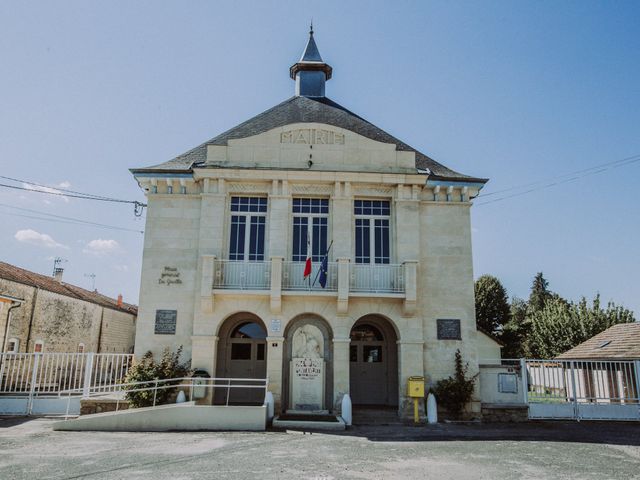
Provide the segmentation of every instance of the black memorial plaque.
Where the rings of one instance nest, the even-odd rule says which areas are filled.
[[[175,334],[176,330],[177,312],[176,310],[156,310],[155,329],[155,334],[166,334],[171,335]]]
[[[437,319],[437,336],[439,340],[461,340],[461,328],[459,319]]]

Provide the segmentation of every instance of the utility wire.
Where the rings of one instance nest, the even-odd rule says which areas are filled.
[[[640,154],[634,156],[600,165],[570,173],[546,180],[543,180],[490,193],[476,196],[476,198],[485,197],[496,194],[528,187],[532,187],[527,190],[509,195],[486,201],[482,201],[476,204],[478,206],[485,205],[528,194],[540,190],[575,181],[585,177],[602,173],[608,170],[626,166],[640,161]],[[550,183],[543,184],[545,181]]]
[[[22,183],[28,185],[30,185],[41,188],[29,188],[22,186],[11,185],[0,183],[0,187],[39,193],[43,194],[90,200],[108,202],[134,204],[134,215],[139,218],[142,214],[144,209],[147,205],[141,202],[133,200],[126,200],[80,192],[57,187],[53,187],[33,182],[0,175],[0,178],[14,182]],[[43,188],[48,190],[41,190]]]
[[[476,198],[485,197],[489,196],[538,185],[549,181],[562,179],[566,177],[592,171],[593,170],[602,169],[594,173],[600,173],[607,170],[612,167],[615,168],[640,161],[640,154],[636,155],[613,161],[593,166],[588,168],[566,173],[565,174],[525,184],[518,185],[504,189],[492,192],[479,194]]]
[[[98,195],[81,192],[59,187],[54,187],[29,181],[14,178],[0,175],[0,178],[11,181],[35,186],[49,189],[57,191],[55,192],[49,192],[45,191],[42,193],[47,193],[61,195],[60,191],[61,192],[66,192],[70,194],[75,194],[84,197],[116,202],[123,203],[136,203],[136,201],[119,199]],[[39,191],[41,190],[36,190],[22,187],[22,189],[32,191]],[[66,196],[71,196],[69,195],[63,194]]]
[[[7,215],[17,216],[41,220],[72,224],[81,224],[103,228],[140,233],[145,233],[141,230],[138,230],[95,222],[53,214],[36,210],[22,208],[0,203],[0,207],[3,207],[13,209],[47,217],[51,217],[53,218],[33,217],[35,216],[5,212],[1,212]]]

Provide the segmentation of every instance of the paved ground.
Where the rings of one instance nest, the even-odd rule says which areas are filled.
[[[625,423],[532,423],[524,425],[464,425],[359,427],[340,434],[285,432],[250,433],[119,433],[52,432],[50,419],[0,419],[0,479],[152,479],[156,480],[211,479],[384,479],[542,479],[640,479],[640,425]]]

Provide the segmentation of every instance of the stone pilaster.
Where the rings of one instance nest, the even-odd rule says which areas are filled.
[[[341,411],[341,404],[343,396],[350,391],[349,352],[350,338],[333,338],[333,381],[334,409],[337,413]]]
[[[424,376],[423,361],[423,355],[424,341],[407,341],[397,340],[398,350],[399,374],[399,412],[402,417],[413,417],[413,399],[407,396],[407,386],[408,378],[412,376]],[[421,418],[425,416],[424,407],[424,402],[421,398],[419,401],[419,413]]]
[[[267,375],[269,382],[268,390],[272,393],[274,398],[275,412],[280,412],[282,405],[282,397],[283,375],[284,341],[284,337],[278,336],[268,336],[266,340],[267,342]]]

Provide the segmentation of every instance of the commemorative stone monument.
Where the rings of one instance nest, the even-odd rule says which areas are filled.
[[[292,358],[290,368],[291,387],[290,392],[290,403],[292,411],[318,412],[324,412],[325,365],[324,354],[324,339],[322,333],[316,326],[307,324],[298,328],[295,332],[292,339]]]

